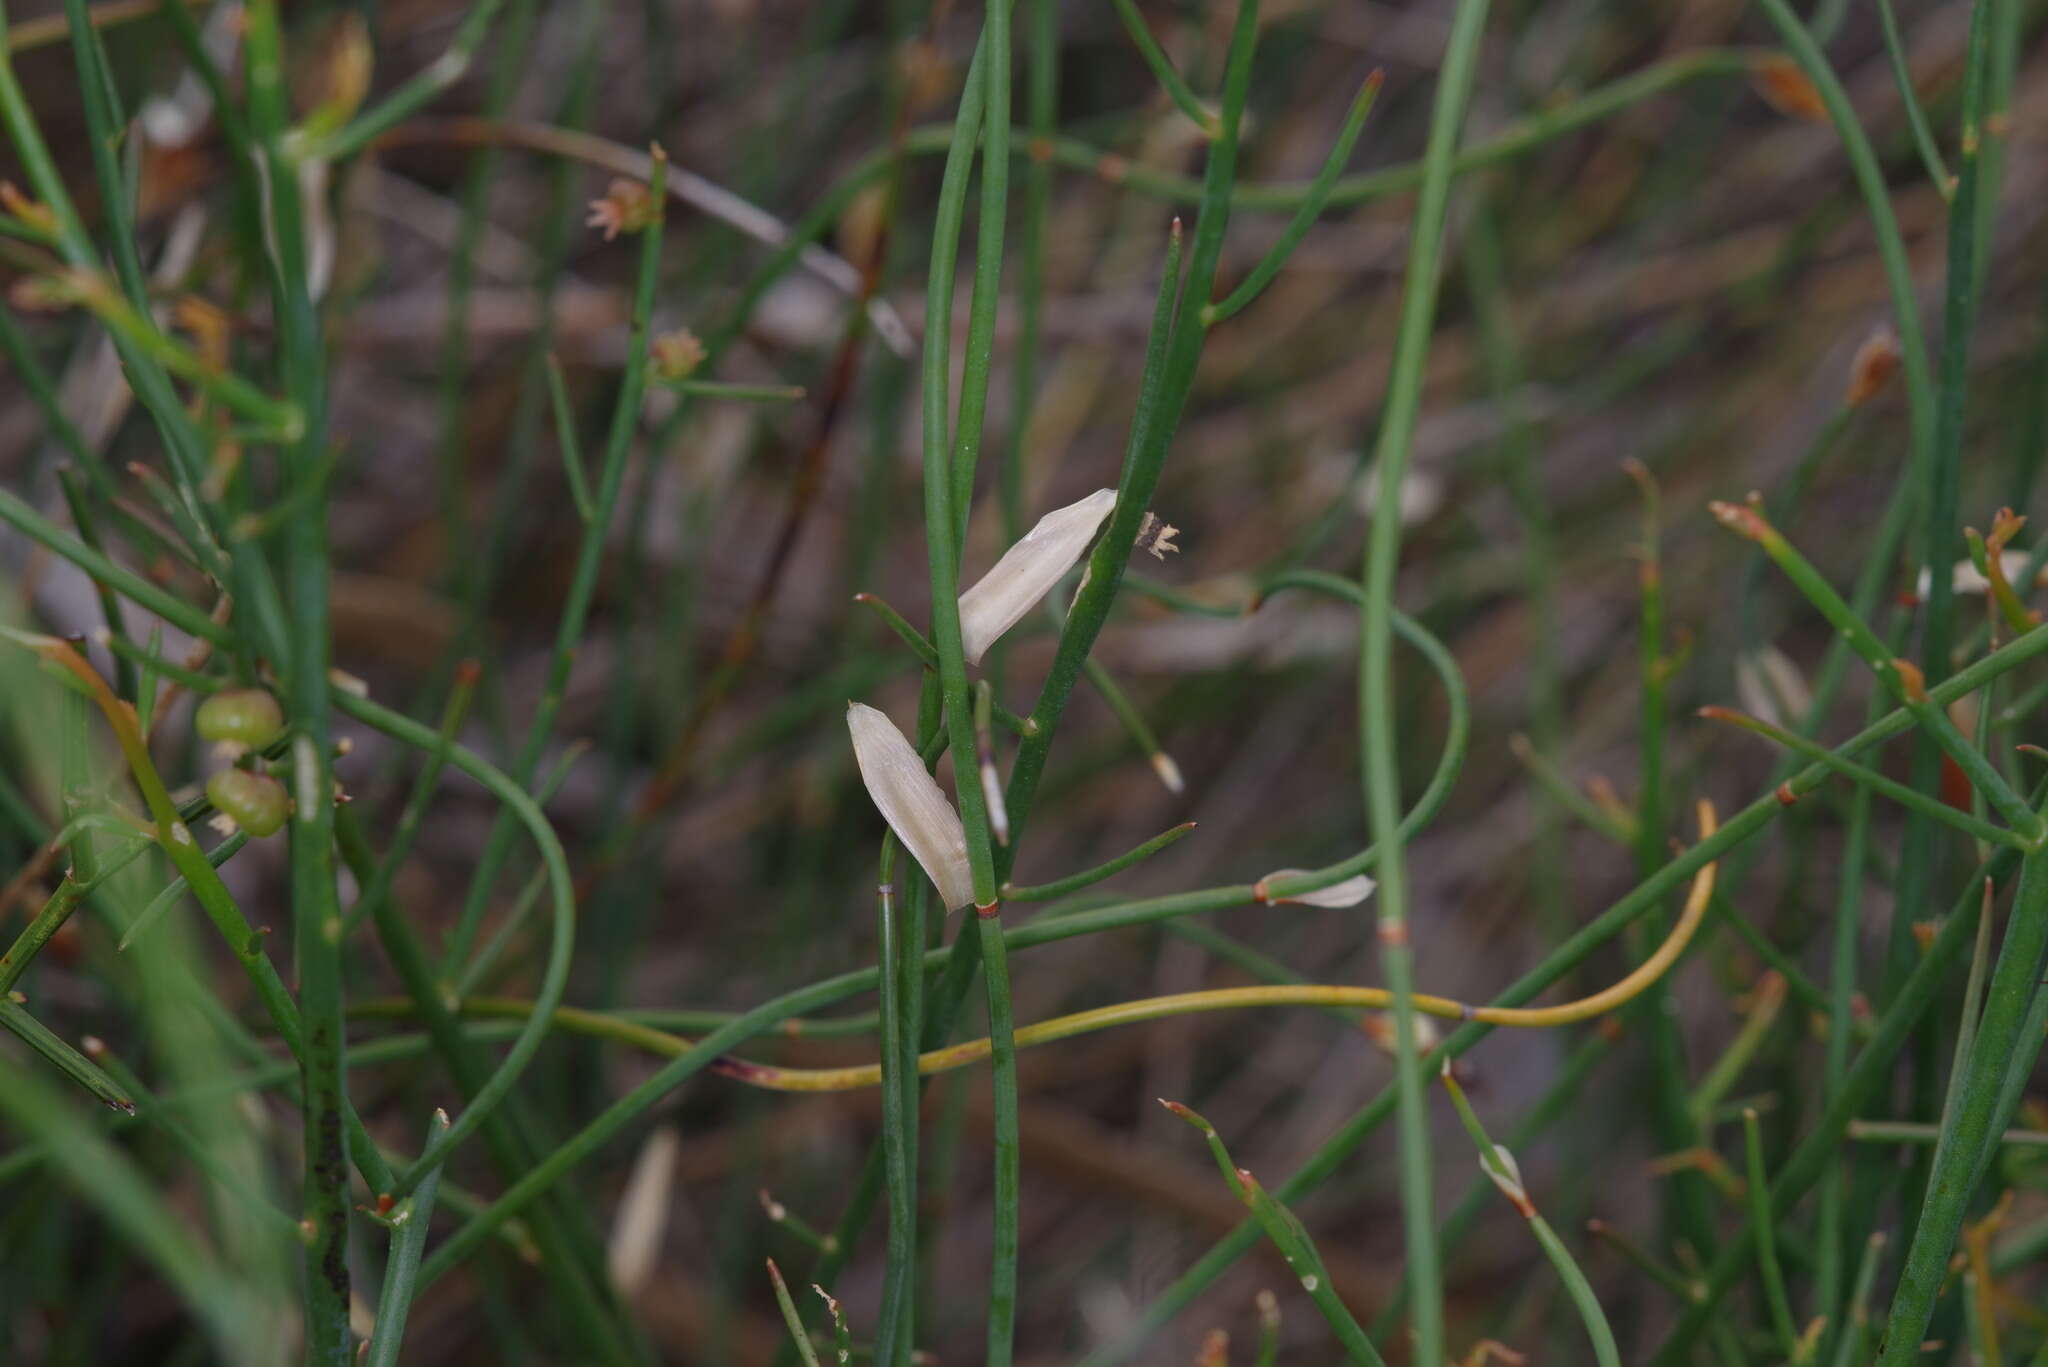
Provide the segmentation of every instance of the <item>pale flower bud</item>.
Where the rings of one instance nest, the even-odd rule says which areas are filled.
[[[1780,727],[1795,727],[1811,708],[1811,693],[1797,666],[1777,649],[1767,646],[1753,653],[1739,655],[1735,670],[1735,685],[1738,698],[1746,712]]]
[[[963,653],[968,663],[978,663],[985,650],[1045,596],[1085,552],[1116,502],[1115,490],[1102,489],[1077,502],[1047,514],[1000,558],[985,576],[960,596],[959,608]]]
[[[964,829],[956,811],[911,744],[883,712],[866,705],[849,702],[847,720],[862,781],[886,822],[933,882],[947,911],[957,909],[974,901]]]
[[[1493,1147],[1491,1163],[1482,1159],[1482,1169],[1495,1186],[1527,1217],[1535,1214],[1514,1156],[1506,1149],[1496,1143]]]
[[[1365,875],[1357,875],[1317,890],[1286,896],[1274,896],[1268,892],[1267,885],[1274,880],[1306,876],[1311,870],[1289,868],[1276,870],[1262,877],[1255,886],[1258,900],[1268,904],[1280,902],[1328,908],[1347,908],[1363,902],[1376,888],[1375,880]]]

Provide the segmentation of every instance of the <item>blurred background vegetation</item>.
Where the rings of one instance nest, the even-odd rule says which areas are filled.
[[[538,779],[583,881],[569,1001],[579,1007],[733,1010],[872,962],[878,822],[854,771],[840,716],[849,697],[882,707],[908,728],[915,661],[853,595],[927,619],[915,353],[946,125],[981,18],[940,0],[505,0],[474,61],[424,108],[302,186],[313,208],[335,448],[328,526],[335,665],[426,723],[441,715],[461,661],[476,661],[462,740],[502,763],[518,752],[545,686],[582,530],[561,433],[594,471],[625,361],[638,241],[584,220],[657,140],[683,176],[664,227],[653,326],[691,331],[713,351],[700,378],[803,396],[688,395],[656,384]],[[1660,568],[1667,691],[1654,866],[1697,795],[1735,809],[1777,780],[1771,746],[1693,717],[1767,648],[1810,677],[1833,634],[1704,509],[1763,490],[1779,526],[1846,586],[1909,456],[1901,390],[1872,371],[1894,323],[1871,230],[1840,144],[1742,0],[1495,5],[1482,51],[1466,146],[1507,138],[1513,152],[1459,179],[1442,298],[1403,505],[1400,602],[1454,652],[1472,695],[1472,750],[1447,807],[1409,846],[1418,977],[1425,990],[1485,1001],[1639,879],[1642,586]],[[1387,1054],[1355,1014],[1306,1009],[1192,1016],[1066,1041],[1020,1059],[1023,1137],[1021,1359],[1068,1362],[1118,1339],[1243,1213],[1185,1128],[1153,1103],[1170,1096],[1216,1123],[1238,1161],[1276,1183],[1388,1083]],[[1045,883],[1185,821],[1199,829],[1118,879],[1120,898],[1333,862],[1363,843],[1351,607],[1295,594],[1246,615],[1179,612],[1126,593],[1096,652],[1142,725],[1085,684],[1061,730],[1016,880]],[[0,1356],[21,1363],[205,1363],[238,1319],[262,1361],[292,1332],[248,1307],[293,1284],[279,1236],[212,1167],[261,1194],[296,1184],[296,1109],[281,1091],[112,1127],[85,1110],[40,1128],[11,1109],[0,1201]],[[1132,571],[1210,606],[1239,607],[1257,574],[1311,565],[1353,575],[1374,509],[1367,452],[1389,374],[1413,183],[1398,174],[1338,195],[1272,286],[1211,336],[1155,502],[1181,552]],[[1048,195],[1035,278],[1020,266],[1019,208],[968,572],[1003,546],[997,472],[1013,462],[1031,518],[1116,478],[1168,226],[1207,139],[1162,92],[1110,4],[1050,4],[1059,146],[1028,143],[1015,165]],[[614,1240],[629,1210],[651,1219],[623,1270],[622,1312],[660,1361],[761,1364],[787,1348],[761,1260],[809,1282],[804,1225],[831,1228],[859,1184],[880,1104],[872,1091],[810,1097],[696,1078],[562,1183],[561,1218]],[[1668,1058],[1637,1015],[1612,1032],[1496,1034],[1463,1067],[1497,1138],[1534,1115],[1539,1133],[1516,1147],[1529,1186],[1598,1289],[1628,1361],[1644,1360],[1682,1303],[1588,1218],[1690,1276],[1651,1100]],[[1845,799],[1824,792],[1745,849],[1729,903],[1670,991],[1690,1091],[1745,1040],[1706,1102],[1706,1143],[1739,1168],[1739,1108],[1755,1105],[1776,1162],[1812,1113]],[[103,37],[127,110],[141,263],[175,330],[198,346],[265,352],[262,217],[165,17],[109,13]],[[140,860],[77,916],[19,984],[40,1021],[75,1043],[89,1036],[160,1092],[244,1068],[254,997],[186,904],[133,927],[169,875]],[[2006,0],[2018,36],[1962,440],[1964,522],[2034,507],[2048,411],[2048,57],[2039,6]],[[1311,178],[1369,71],[1385,73],[1349,171],[1403,168],[1420,155],[1452,4],[1277,0],[1265,7],[1239,175],[1254,187]],[[1379,982],[1368,916],[1264,906],[1069,941],[1013,965],[1020,1023],[1130,998],[1260,980],[1247,950],[1318,982]],[[105,476],[96,535],[125,562],[205,606],[198,576],[167,553],[165,512],[134,464],[162,468],[104,330],[18,284],[8,312]],[[979,1361],[991,1219],[987,1073],[942,1078],[926,1096],[919,1345],[941,1362]],[[478,891],[498,806],[451,772],[396,873],[393,903],[438,953],[469,904],[505,929],[473,988],[529,998],[545,957],[530,852]],[[65,812],[60,776],[110,770],[78,708],[25,658],[7,660],[0,853],[9,937],[56,887],[63,865],[38,854]],[[345,120],[459,43],[465,9],[419,0],[288,6],[289,81],[299,115]],[[407,1362],[580,1362],[590,1350],[512,1230],[413,1306]],[[1513,1209],[1490,1192],[1446,1258],[1452,1345],[1491,1337],[1543,1363],[1585,1360],[1583,1329]],[[1875,3],[1821,1],[1811,19],[1882,161],[1924,309],[1938,320],[1947,205],[1916,147]],[[1362,1320],[1395,1296],[1403,1261],[1391,1131],[1370,1136],[1297,1209]],[[1270,1248],[1234,1265],[1140,1349],[1145,1362],[1193,1361],[1221,1326],[1242,1361],[1259,1335],[1256,1293],[1281,1291],[1281,1361],[1335,1361],[1324,1326]],[[193,1231],[229,1305],[196,1309],[49,1148],[106,1135]],[[518,1087],[535,1151],[546,1150],[652,1071],[654,1062],[614,1041],[552,1036]],[[88,124],[57,10],[13,3],[14,67],[79,202],[103,237]],[[61,524],[75,454],[16,364],[0,392],[0,473]],[[1900,0],[1895,18],[1913,86],[1951,157],[1970,4]],[[416,1054],[351,1067],[356,1108],[380,1141],[416,1153],[424,1115],[461,1099],[440,1062]],[[1,540],[8,621],[88,635],[105,621],[90,580],[18,535]],[[352,812],[383,849],[399,823],[415,763],[387,738],[348,721],[336,770]],[[1220,84],[1233,6],[1145,3],[1148,31],[1205,100]],[[290,905],[283,842],[252,841],[223,873],[284,964]],[[1419,792],[1444,744],[1442,689],[1411,655],[1399,659],[1406,792]],[[1933,922],[1961,884],[1938,883],[1936,906],[1897,908],[1883,872],[1899,857],[1899,813],[1879,804],[1863,961],[1881,963],[1894,915]],[[2042,1338],[2039,1255],[2006,1260],[1998,1316],[2021,1350]],[[1218,272],[1224,294],[1267,252],[1289,207],[1242,203]],[[991,676],[1021,712],[1045,673],[1055,634],[1034,614]],[[832,1283],[859,1341],[880,1294],[879,1219]],[[799,1065],[870,1061],[873,1038],[763,1039],[747,1057]],[[157,724],[156,760],[175,790],[207,770],[177,697]],[[357,1006],[399,997],[398,979],[374,938],[351,940],[345,980]],[[1479,1179],[1449,1108],[1437,1108],[1439,1210]],[[1553,136],[1518,138],[1624,78],[1653,73],[1639,98]],[[2048,1174],[2016,1157],[2006,1229],[2048,1221]],[[828,255],[769,275],[773,238],[821,211]],[[473,1144],[447,1174],[449,1202],[500,1192],[507,1174]],[[865,160],[901,149],[901,189],[836,193]],[[1853,676],[1819,731],[1832,743],[1863,717],[1866,680]],[[1604,948],[1568,982],[1589,990],[1619,976],[1640,947]],[[238,5],[192,19],[216,53],[232,51]],[[1745,1299],[1734,1352],[1778,1362]],[[358,1274],[375,1285],[375,1229],[358,1220]],[[1731,1226],[1742,1207],[1705,1182],[1706,1209]],[[414,1026],[351,1023],[359,1044]],[[25,1049],[0,1049],[0,1070],[34,1072]]]

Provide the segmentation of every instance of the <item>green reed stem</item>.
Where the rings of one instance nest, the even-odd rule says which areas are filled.
[[[1597,1029],[1584,1037],[1562,1061],[1555,1079],[1514,1125],[1505,1142],[1510,1151],[1522,1149],[1540,1137],[1573,1105],[1592,1070],[1612,1053],[1615,1040]],[[1491,1180],[1483,1175],[1471,1182],[1438,1230],[1439,1247],[1446,1255],[1462,1242],[1480,1216],[1484,1203],[1498,1195]],[[1408,1279],[1404,1271],[1401,1281],[1368,1328],[1373,1337],[1383,1342],[1395,1331],[1408,1298]]]
[[[1309,191],[1274,244],[1233,292],[1219,303],[1205,304],[1199,312],[1205,327],[1229,318],[1251,303],[1271,283],[1326,208],[1383,84],[1385,73],[1376,70],[1367,77],[1353,101],[1338,138]]]
[[[1951,667],[1954,591],[1948,568],[1964,556],[1959,509],[1963,427],[1969,389],[1968,362],[1978,294],[1978,249],[1979,179],[1982,173],[1983,118],[1988,97],[1992,0],[1976,0],[1972,7],[1966,48],[1957,177],[1949,214],[1943,327],[1933,445],[1926,458],[1921,564],[1930,567],[1929,588],[1923,610],[1922,660],[1930,677],[1941,678]],[[1994,790],[1983,791],[1996,804]]]
[[[994,337],[1000,298],[1010,167],[1010,144],[1012,0],[989,0],[982,39],[986,52],[981,74],[986,86],[980,124],[982,141],[981,188],[974,269],[961,384],[953,433],[951,488],[956,564],[969,519],[993,363]],[[951,281],[942,296],[951,302]]]
[[[1444,229],[1458,137],[1473,83],[1489,0],[1462,0],[1457,7],[1436,88],[1404,279],[1402,305],[1374,460],[1380,480],[1379,515],[1372,520],[1362,576],[1365,588],[1360,647],[1360,739],[1369,824],[1381,847],[1377,908],[1382,970],[1393,999],[1399,1168],[1408,1271],[1413,1289],[1411,1323],[1416,1361],[1433,1364],[1444,1358],[1442,1287],[1435,1243],[1430,1140],[1413,1005],[1413,957],[1408,926],[1407,883],[1401,821],[1398,734],[1391,667],[1392,619],[1402,526],[1397,511],[1420,409],[1422,384],[1435,314]]]
[[[1178,825],[1099,865],[1045,884],[1022,887],[1006,883],[999,891],[1004,901],[1035,901],[1052,900],[1101,882],[1137,864],[1178,841],[1196,828],[1196,823],[1190,821]]]
[[[510,773],[523,786],[531,783],[555,726],[602,571],[609,535],[639,423],[648,377],[652,314],[663,246],[666,158],[658,152],[651,159],[648,194],[654,218],[643,230],[634,290],[626,366],[621,380],[594,499],[595,516],[584,528],[567,596],[561,611],[544,689]],[[473,945],[497,877],[510,852],[517,825],[515,814],[508,808],[497,817],[478,863],[462,912],[446,946],[440,971],[445,979],[454,980]]]
[[[444,1164],[438,1164],[426,1174],[414,1192],[390,1217],[394,1230],[377,1307],[373,1332],[362,1367],[398,1367],[405,1323],[418,1286],[417,1273],[425,1245]],[[427,1142],[429,1146],[447,1130],[450,1121],[445,1111],[436,1110],[429,1124]]]
[[[922,977],[919,945],[905,943],[894,882],[898,850],[893,832],[885,830],[878,872],[878,942],[881,1058],[883,1062],[882,1101],[882,1149],[888,1205],[883,1299],[907,1296],[917,1276],[918,1032],[910,1004]],[[878,1331],[877,1357],[887,1367],[907,1359],[911,1337],[900,1311]],[[902,1349],[894,1349],[899,1329]]]
[[[964,94],[944,174],[927,297],[926,342],[923,362],[925,526],[932,605],[932,640],[938,656],[938,680],[949,741],[961,777],[955,791],[966,836],[990,1019],[995,1138],[995,1228],[989,1291],[987,1361],[994,1367],[1008,1367],[1013,1352],[1018,1247],[1019,1151],[1015,1065],[1007,959],[1002,942],[987,802],[969,767],[976,748],[958,610],[960,546],[964,536],[991,364],[1006,204],[1011,15],[1008,0],[992,0],[968,80],[986,82],[980,109]],[[978,123],[987,142],[979,238],[957,428],[950,453],[946,441],[950,359],[943,319],[952,304],[953,262]]]
[[[0,1067],[0,1110],[16,1134],[33,1143],[81,1198],[98,1209],[115,1232],[157,1269],[232,1361],[260,1362],[261,1326],[271,1322],[246,1289],[193,1232],[189,1219],[163,1202],[155,1179],[146,1175],[123,1149],[108,1141],[65,1098],[22,1069]]]
[[[1925,953],[1921,955],[1876,1023],[1870,1037],[1820,1118],[1781,1168],[1771,1192],[1771,1211],[1779,1219],[1839,1161],[1839,1144],[1851,1121],[1880,1085],[1891,1082],[1896,1056],[1927,1011],[1931,1009],[1947,976],[1973,938],[1979,910],[1981,880],[2008,878],[2020,858],[2015,850],[2001,849],[1972,877],[1965,895],[1959,899]],[[1650,1367],[1674,1367],[1685,1361],[1697,1336],[1714,1322],[1719,1302],[1746,1272],[1756,1232],[1747,1222],[1722,1248],[1705,1276],[1700,1298],[1682,1317],[1650,1362]]]
[[[1174,66],[1171,59],[1154,37],[1133,0],[1111,0],[1119,20],[1157,82],[1175,106],[1208,138],[1218,136],[1219,126],[1215,114],[1205,107]]]
[[[346,927],[352,931],[371,915],[390,896],[398,873],[416,842],[459,731],[467,715],[480,674],[474,663],[458,668],[454,685],[445,704],[433,747],[429,749],[401,813],[389,845],[370,882],[359,893],[347,916]]]
[[[1955,178],[1945,163],[1911,74],[1909,61],[1892,0],[1876,0],[1885,50],[1918,153],[1929,178],[1944,199],[1952,198],[1955,188]]]
[[[336,161],[352,156],[385,132],[413,116],[465,76],[504,0],[480,0],[467,11],[450,45],[436,60],[401,83],[373,107],[359,114],[345,126],[305,147],[293,149],[297,156],[306,159]]]
[[[1892,779],[1871,768],[1842,757],[1818,743],[1755,716],[1720,707],[1701,708],[1701,716],[1730,724],[1770,740],[1810,761],[1821,763],[1847,780],[1926,817],[1945,824],[1977,840],[2025,849],[2029,843],[2015,831],[1999,827],[1959,810],[1936,798]]]
[[[1999,1114],[2009,1070],[2029,1071],[2042,1046],[2039,1031],[2024,1031],[2048,958],[2048,859],[2036,852],[2023,859],[2013,907],[1969,1058],[1952,1082],[1953,1095],[1916,1228],[1906,1252],[1878,1359],[1879,1367],[1897,1367],[1917,1361],[1921,1341],[1946,1275],[1948,1260],[1987,1157],[1997,1143],[2003,1121]]]
[[[1756,542],[1907,710],[1920,728],[1963,772],[1974,787],[2031,848],[2048,836],[2048,827],[1992,763],[1965,738],[1943,710],[1928,697],[1925,681],[1911,665],[1899,660],[1810,563],[1754,509],[1717,504],[1715,513],[1732,529]]]
[[[1689,848],[1557,947],[1535,967],[1495,997],[1492,1005],[1523,1005],[1584,960],[1591,950],[1664,900],[1705,863],[1741,846],[1786,810],[1774,789],[1731,816],[1711,837]],[[1946,927],[1877,1024],[1826,1118],[1825,1145],[1811,1135],[1779,1181],[1797,1177],[1786,1204],[1810,1187],[1822,1163],[1834,1157],[1833,1142],[1873,1087],[1886,1077],[1905,1036],[1931,1002],[1946,960],[1929,963],[1951,948]],[[1126,1360],[1146,1335],[1190,1304],[1257,1241],[1256,1229],[1241,1223],[1142,1312],[1126,1334],[1082,1359],[1083,1367],[1106,1367]],[[1280,1190],[1282,1200],[1293,1200],[1325,1181],[1394,1110],[1394,1091],[1385,1088],[1331,1135]],[[1944,705],[2004,670],[1985,668],[1998,654],[2027,645],[2026,656],[2048,646],[2037,631],[1969,667],[1930,691]],[[1910,729],[1913,721],[1903,709],[1889,713],[1840,747],[1850,754]],[[1654,1367],[1672,1367],[1711,1316],[1689,1311]],[[1724,1243],[1706,1290],[1714,1302],[1724,1295],[1743,1266]],[[1448,1057],[1458,1058],[1492,1031],[1476,1021],[1453,1032],[1438,1048]],[[1209,909],[1170,898],[1108,911],[1119,915],[1179,914]],[[1785,781],[1795,797],[1822,782],[1827,771],[1814,764]],[[1065,930],[1099,912],[1041,922],[1027,929]],[[2017,855],[2001,850],[1987,867],[1993,873],[2010,871]],[[1956,912],[1964,920],[1974,915],[1973,902]]]
[[[1757,1260],[1772,1325],[1782,1351],[1790,1362],[1800,1360],[1798,1331],[1792,1315],[1778,1255],[1767,1170],[1764,1164],[1760,1126],[1754,1108],[1746,1108],[1743,1113],[1747,1197],[1751,1227],[1755,1233]]]
[[[1160,1104],[1203,1134],[1228,1187],[1252,1212],[1252,1216],[1277,1249],[1330,1326],[1350,1362],[1384,1367],[1383,1359],[1331,1285],[1329,1273],[1305,1226],[1284,1204],[1273,1197],[1248,1170],[1236,1166],[1212,1124],[1188,1107],[1162,1099]]]
[[[272,291],[286,387],[304,420],[284,458],[285,487],[302,503],[286,530],[286,597],[289,605],[286,704],[295,729],[291,752],[295,798],[290,840],[291,896],[304,1037],[302,1107],[304,1113],[307,1363],[349,1367],[356,1353],[349,1321],[350,1282],[347,1258],[350,1201],[343,1134],[348,1104],[341,947],[343,930],[333,861],[334,793],[329,685],[329,576],[325,491],[326,417],[325,364],[320,327],[308,290],[305,220],[297,176],[282,152],[288,119],[282,36],[275,4],[260,0],[249,7],[245,33],[251,130],[274,172],[266,179]]]
[[[1619,1351],[1605,1315],[1575,1258],[1532,1203],[1510,1151],[1492,1142],[1457,1081],[1447,1058],[1439,1076],[1462,1122],[1480,1154],[1480,1166],[1490,1180],[1521,1214],[1564,1284],[1583,1321],[1600,1367],[1620,1367]]]
[[[107,1107],[128,1114],[136,1112],[135,1103],[129,1094],[89,1059],[37,1020],[10,996],[0,995],[0,1025]]]

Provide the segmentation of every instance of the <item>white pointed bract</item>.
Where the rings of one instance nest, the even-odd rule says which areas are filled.
[[[1081,500],[1045,515],[1031,530],[1010,547],[987,574],[960,596],[959,609],[963,652],[968,663],[977,663],[988,647],[1032,608],[1083,555],[1116,502],[1115,490],[1101,489]]]
[[[1493,1147],[1491,1163],[1482,1157],[1481,1165],[1484,1172],[1499,1190],[1526,1215],[1533,1213],[1517,1162],[1507,1149],[1495,1143]]]
[[[919,758],[914,748],[883,712],[865,705],[850,701],[846,717],[863,783],[884,819],[934,883],[947,910],[958,909],[974,901],[964,830],[957,811]]]
[[[1313,871],[1289,868],[1272,871],[1257,882],[1259,900],[1269,903],[1288,903],[1329,908],[1347,908],[1363,902],[1376,888],[1376,881],[1365,875],[1357,875],[1320,889],[1289,896],[1274,896],[1265,890],[1273,880],[1305,876]]]

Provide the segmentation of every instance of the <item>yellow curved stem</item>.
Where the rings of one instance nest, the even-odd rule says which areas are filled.
[[[1114,1026],[1194,1013],[1257,1006],[1312,1005],[1382,1010],[1391,1004],[1391,995],[1385,988],[1330,985],[1276,985],[1189,992],[1121,1003],[1038,1022],[1015,1030],[1017,1047],[1046,1043]],[[1579,1022],[1610,1012],[1636,997],[1676,964],[1704,917],[1715,883],[1716,862],[1708,862],[1694,876],[1683,911],[1665,941],[1631,973],[1601,992],[1557,1006],[1529,1008],[1473,1007],[1448,998],[1419,994],[1413,997],[1415,1009],[1431,1016],[1517,1028],[1542,1028]],[[712,1070],[763,1089],[793,1092],[853,1090],[880,1084],[880,1064],[814,1069],[785,1068],[728,1057],[712,1065]],[[671,1057],[690,1047],[693,1041],[670,1033],[573,1008],[559,1008],[554,1023],[570,1031],[613,1038]],[[922,1054],[918,1072],[930,1076],[980,1061],[990,1053],[990,1040],[984,1038]],[[524,1015],[532,1004],[503,998],[473,998],[462,1003],[465,1014]],[[1718,827],[1714,807],[1704,799],[1696,805],[1700,839],[1712,836]],[[389,1003],[390,1010],[403,1011],[403,1003]]]
[[[1016,1047],[1040,1044],[1117,1025],[1193,1013],[1250,1006],[1315,1005],[1379,1009],[1391,1005],[1391,994],[1384,988],[1323,985],[1276,985],[1183,993],[1117,1004],[1036,1023],[1015,1030]],[[1474,1007],[1446,998],[1417,993],[1412,999],[1416,1010],[1433,1016],[1520,1028],[1538,1028],[1575,1023],[1609,1012],[1640,994],[1676,962],[1702,921],[1713,891],[1716,864],[1709,861],[1694,877],[1684,909],[1668,937],[1649,958],[1619,982],[1591,996],[1550,1007],[1528,1008]],[[880,1065],[827,1069],[786,1069],[741,1062],[730,1074],[767,1089],[787,1091],[849,1090],[880,1084]],[[918,1072],[929,1076],[987,1058],[991,1043],[985,1038],[922,1054]],[[1702,840],[1718,829],[1712,804],[1702,799],[1696,808]]]
[[[1017,1029],[1019,1049],[1113,1027],[1241,1006],[1352,1006],[1374,1011],[1394,1003],[1389,989],[1304,984],[1263,988],[1215,988],[1206,992],[1181,992],[1084,1010]],[[1714,862],[1694,874],[1685,906],[1657,951],[1614,986],[1557,1006],[1468,1006],[1444,996],[1415,995],[1415,1010],[1451,1021],[1471,1021],[1531,1030],[1588,1021],[1634,999],[1671,969],[1700,926],[1714,892]],[[881,1064],[859,1064],[850,1068],[781,1068],[728,1056],[710,1067],[713,1072],[774,1092],[845,1092],[882,1083]],[[686,1037],[573,1006],[558,1006],[553,1023],[568,1032],[611,1039],[671,1058],[697,1043]],[[989,1055],[988,1039],[972,1039],[918,1057],[919,1074],[936,1074],[979,1063]],[[533,1003],[508,996],[470,996],[460,1009],[471,1017],[526,1017]],[[357,1005],[353,1013],[383,1017],[410,1014],[412,1003],[394,999]],[[1718,827],[1712,803],[1699,801],[1700,839],[1709,838]]]

